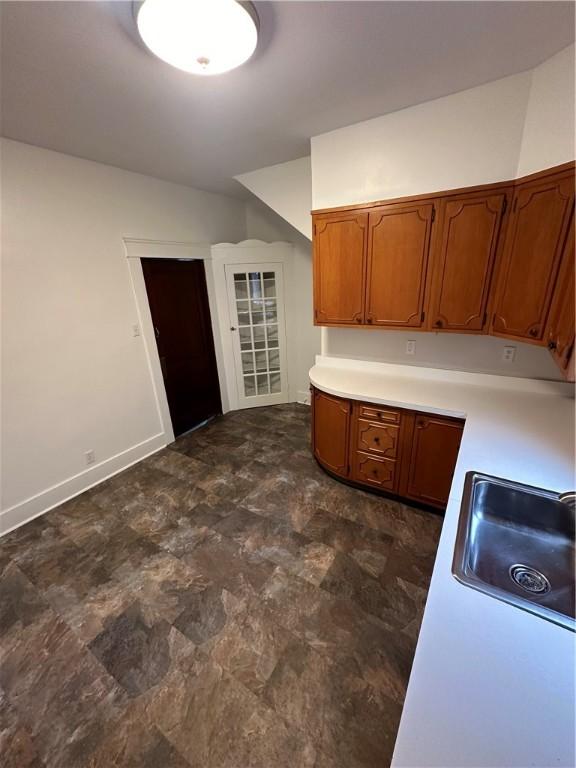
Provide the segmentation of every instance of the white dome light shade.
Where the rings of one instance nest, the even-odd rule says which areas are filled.
[[[137,25],[143,41],[157,57],[178,68],[198,75],[212,75],[228,71],[244,63],[252,54],[256,47],[258,34],[255,11],[251,14],[247,8],[235,0],[144,0],[137,13]]]

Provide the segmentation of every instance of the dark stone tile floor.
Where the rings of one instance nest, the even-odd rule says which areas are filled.
[[[390,762],[442,521],[436,516],[347,487],[324,474],[309,454],[309,408],[291,405],[231,413],[178,440],[171,446],[0,540],[0,763],[6,768],[383,768]]]

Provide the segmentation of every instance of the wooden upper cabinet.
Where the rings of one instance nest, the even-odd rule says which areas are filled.
[[[576,303],[575,298],[575,241],[574,218],[573,216],[564,248],[561,264],[554,292],[546,336],[548,346],[556,362],[568,378],[575,379],[572,365],[574,352]]]
[[[349,401],[327,394],[318,390],[313,390],[313,445],[314,455],[326,468],[339,475],[347,476],[349,472],[348,467],[351,405]]]
[[[408,497],[434,506],[443,507],[447,504],[463,430],[463,422],[459,420],[416,413],[415,417],[410,458],[406,488],[401,491]]]
[[[406,205],[389,205],[371,210],[369,216],[368,251],[366,297],[366,323],[378,326],[416,328],[423,325],[425,288],[433,211],[432,203]]]
[[[432,273],[427,322],[427,328],[462,332],[481,332],[487,324],[489,293],[503,216],[507,200],[506,190],[499,193],[470,193],[440,201],[432,254]]]
[[[574,172],[524,182],[517,186],[507,232],[504,252],[499,273],[495,307],[491,330],[493,334],[545,343],[544,333],[552,295],[574,199]]]
[[[366,263],[366,244],[368,221],[368,213],[345,213],[314,218],[314,319],[317,324],[361,324],[364,320],[364,294]]]

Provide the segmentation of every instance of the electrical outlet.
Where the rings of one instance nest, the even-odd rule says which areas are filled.
[[[502,361],[505,362],[511,363],[515,361],[516,347],[514,346],[504,346],[502,352]]]
[[[91,449],[85,452],[85,456],[86,464],[90,465],[94,464],[96,460],[94,450]]]
[[[133,337],[138,337],[141,335],[140,328],[138,324],[134,324],[132,325]]]
[[[416,345],[416,341],[412,340],[410,340],[406,342],[406,346],[405,351],[406,355],[415,355]]]

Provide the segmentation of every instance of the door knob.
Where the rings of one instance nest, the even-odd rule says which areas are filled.
[[[236,327],[232,326],[230,327],[230,331],[236,331],[237,329]]]

